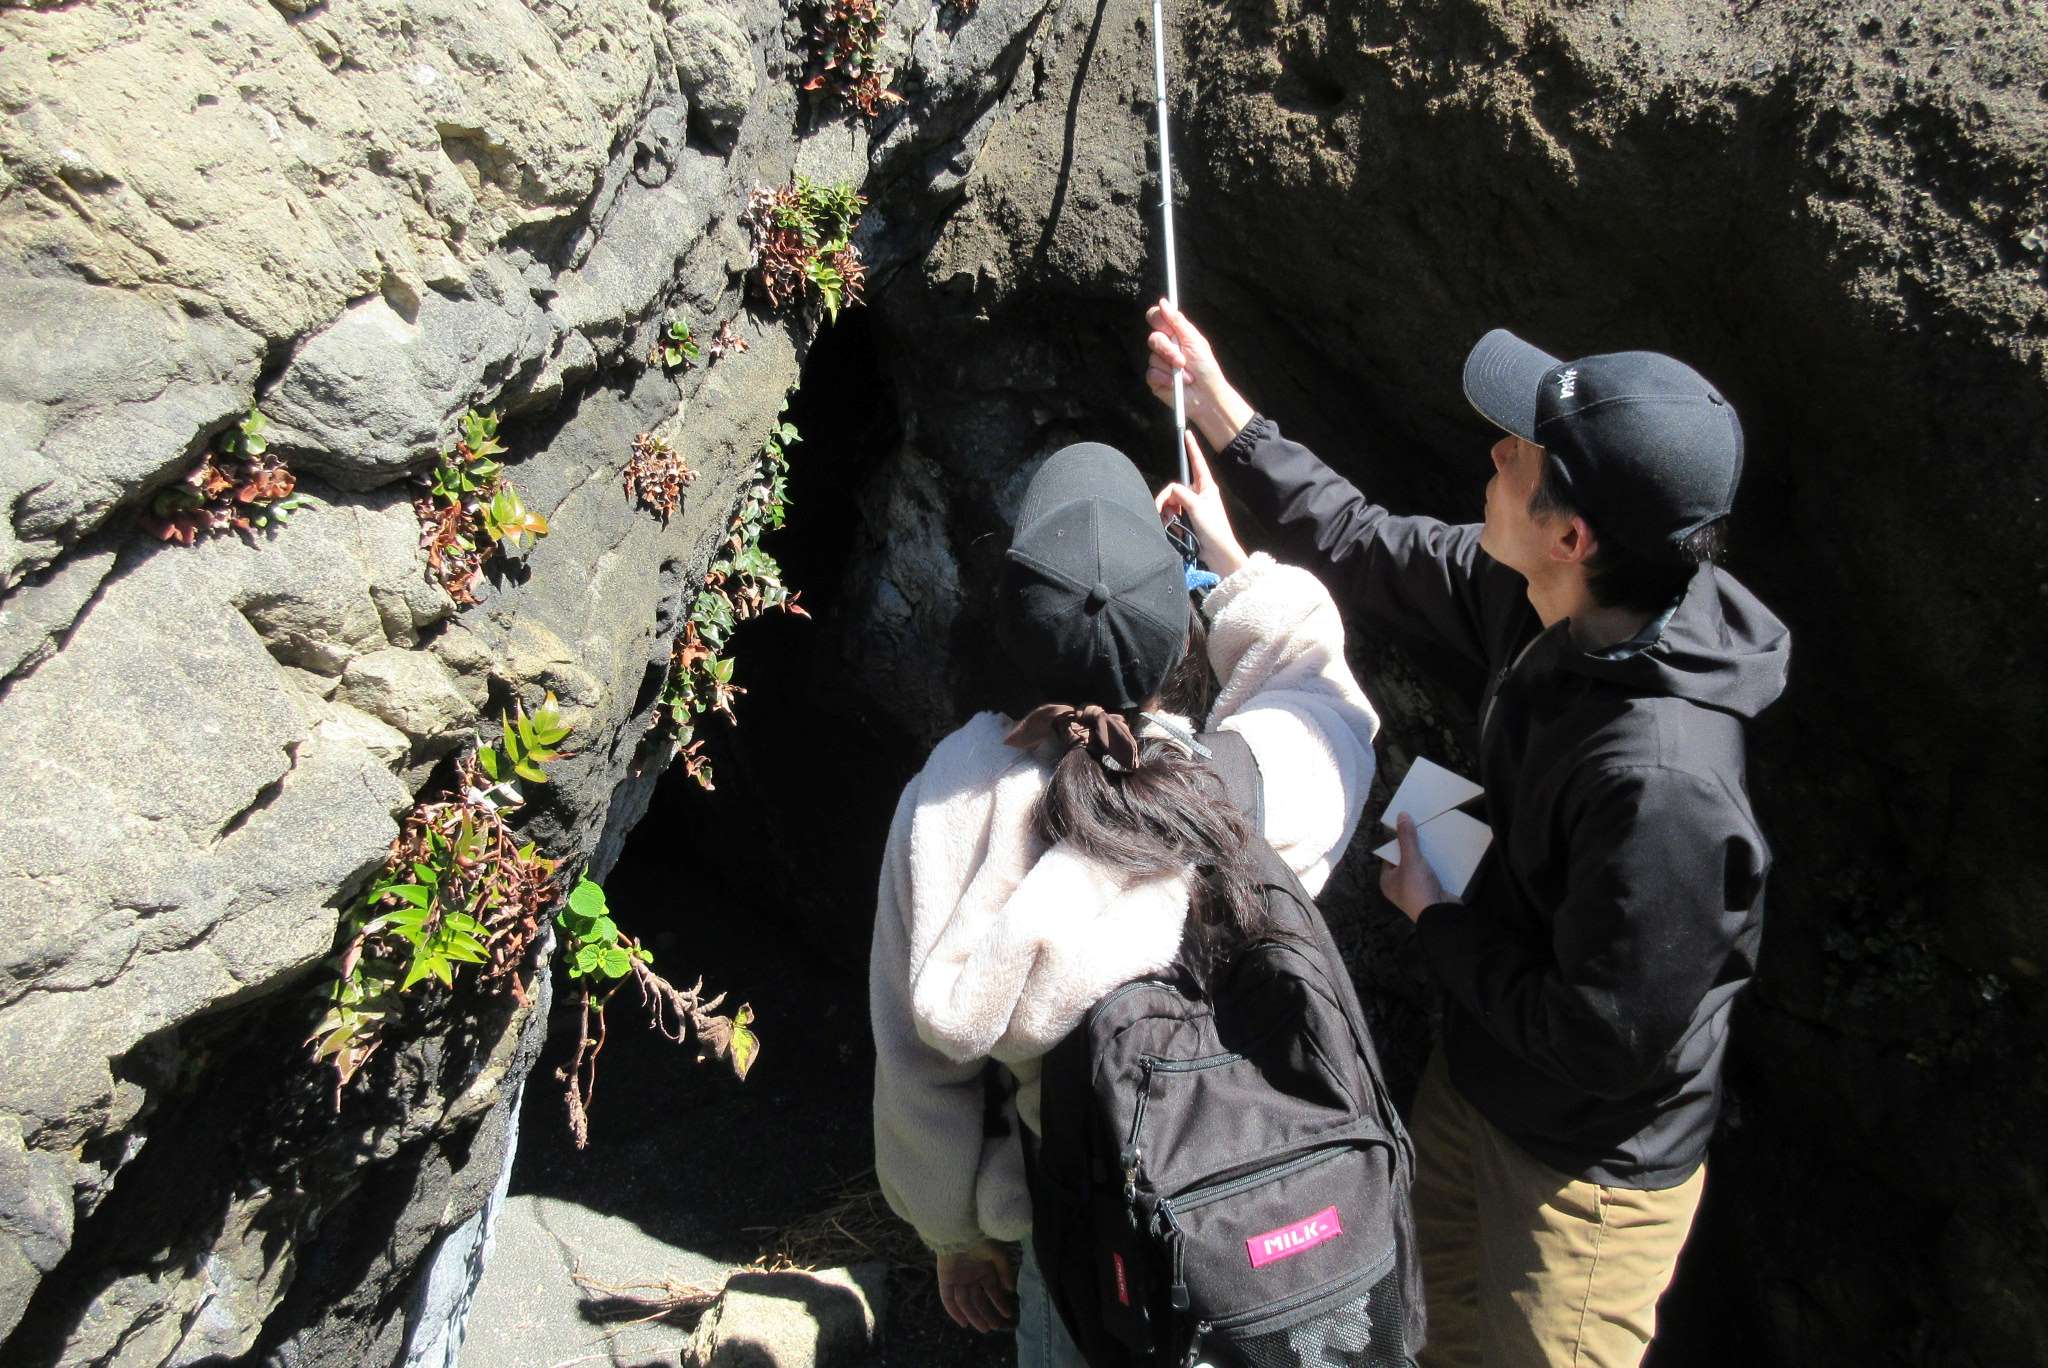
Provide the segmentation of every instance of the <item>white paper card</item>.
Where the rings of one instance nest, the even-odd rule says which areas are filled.
[[[1416,834],[1422,855],[1447,893],[1454,897],[1463,897],[1480,862],[1492,842],[1488,825],[1464,813],[1452,810],[1443,812],[1416,827]],[[1397,866],[1400,861],[1399,841],[1388,842],[1373,852],[1375,856]]]
[[[1481,786],[1425,758],[1417,758],[1403,779],[1381,819],[1382,826],[1395,830],[1397,817],[1405,811],[1419,826],[1483,793]]]

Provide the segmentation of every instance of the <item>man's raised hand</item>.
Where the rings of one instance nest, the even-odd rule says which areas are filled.
[[[1166,405],[1173,403],[1173,377],[1176,369],[1184,374],[1184,397],[1188,417],[1215,449],[1223,449],[1254,416],[1254,411],[1227,381],[1206,338],[1176,309],[1163,299],[1146,312],[1149,326],[1146,385]]]

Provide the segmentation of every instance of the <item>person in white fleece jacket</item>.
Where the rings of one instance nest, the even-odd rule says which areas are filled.
[[[1243,735],[1264,778],[1264,834],[1313,892],[1320,889],[1352,835],[1373,775],[1377,717],[1345,661],[1342,625],[1330,596],[1310,573],[1242,552],[1200,452],[1190,443],[1194,487],[1170,485],[1153,499],[1126,458],[1099,444],[1068,448],[1047,459],[1024,498],[995,622],[1021,674],[1048,703],[1019,720],[984,711],[942,741],[898,802],[881,872],[871,963],[877,1173],[885,1198],[936,1253],[942,1302],[957,1323],[986,1331],[1009,1323],[1019,1293],[1019,1368],[1079,1362],[1029,1258],[1016,1278],[999,1243],[1026,1239],[1031,1217],[1019,1135],[984,1138],[984,1063],[993,1058],[1015,1077],[1014,1111],[1033,1135],[1043,1134],[1037,1083],[1041,1059],[1108,990],[1163,967],[1205,938],[1219,962],[1231,950],[1231,870],[1245,825],[1187,745],[1199,719],[1173,713],[1175,682],[1203,675],[1202,662],[1178,659],[1204,633],[1159,520],[1185,512],[1222,580],[1205,601],[1207,662],[1219,687],[1207,724]],[[1186,783],[1158,811],[1192,832],[1185,851],[1135,850],[1131,833],[1094,825],[1106,813],[1138,809],[1169,780]]]

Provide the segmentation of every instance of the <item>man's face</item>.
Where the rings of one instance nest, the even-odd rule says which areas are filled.
[[[1556,538],[1551,518],[1540,519],[1530,513],[1530,503],[1539,485],[1544,465],[1544,448],[1512,434],[1503,436],[1490,450],[1495,473],[1486,485],[1484,522],[1480,547],[1500,563],[1528,577],[1546,563],[1549,544]]]

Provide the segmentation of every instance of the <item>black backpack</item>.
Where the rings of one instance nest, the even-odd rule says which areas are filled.
[[[1044,1134],[1030,1163],[1034,1250],[1053,1301],[1091,1368],[1408,1368],[1423,1338],[1423,1306],[1409,1201],[1414,1152],[1389,1096],[1353,985],[1313,899],[1259,831],[1260,788],[1255,758],[1235,733],[1203,734],[1230,797],[1251,815],[1268,909],[1281,933],[1237,954],[1204,995],[1183,968],[1131,981],[1106,995],[1045,1058],[1040,1083]]]

